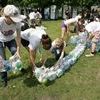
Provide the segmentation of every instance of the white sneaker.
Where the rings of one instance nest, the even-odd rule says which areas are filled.
[[[87,57],[91,57],[95,55],[91,53],[84,56],[86,56]]]

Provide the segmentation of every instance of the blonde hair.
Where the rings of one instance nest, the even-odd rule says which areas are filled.
[[[64,45],[64,42],[62,38],[56,38],[54,41],[55,45],[60,47],[60,46]]]

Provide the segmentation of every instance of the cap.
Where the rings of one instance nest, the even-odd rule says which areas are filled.
[[[21,15],[19,10],[16,6],[12,5],[8,5],[4,7],[4,13],[3,11],[4,15],[4,16],[8,16],[15,22],[20,22],[26,18],[26,16],[25,15]]]

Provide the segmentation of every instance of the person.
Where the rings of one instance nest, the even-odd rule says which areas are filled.
[[[42,15],[41,14],[38,10],[34,10],[36,11],[30,12],[29,17],[30,23],[30,27],[32,25],[36,26],[40,26],[41,24]]]
[[[70,15],[69,10],[66,9],[65,11],[66,19],[69,19],[70,17]]]
[[[42,17],[41,13],[37,10],[36,13],[35,22],[37,26],[41,26],[42,22]]]
[[[60,60],[59,59],[64,48],[65,43],[62,38],[58,38],[54,39],[54,41],[52,42],[52,46],[50,50],[54,55],[56,60]],[[64,51],[64,56],[63,57],[66,55],[65,50]]]
[[[29,22],[30,26],[33,25],[35,26],[36,12],[37,11],[33,11],[29,13]]]
[[[67,19],[62,22],[61,29],[61,38],[63,38],[65,40],[66,35],[68,40],[68,29],[70,24],[77,22],[80,17],[81,19],[81,16],[79,15],[74,18]]]
[[[75,31],[78,36],[79,34],[80,33],[85,31],[84,28],[85,28],[84,24],[85,22],[83,18],[81,18],[77,20],[79,21],[76,23],[75,30],[77,31]]]
[[[99,41],[100,43],[100,22],[92,21],[94,22],[89,22],[91,23],[87,24],[85,28],[88,32],[89,34],[90,32],[88,40],[91,40],[92,43],[91,48],[91,53],[86,55],[86,57],[90,57],[95,55],[96,53],[96,48]]]
[[[3,10],[3,14],[1,18],[0,16],[0,54],[4,60],[5,58],[6,60],[6,56],[5,49],[7,46],[13,56],[15,53],[20,57],[20,47],[21,45],[20,40],[20,36],[21,26],[20,22],[24,19],[25,19],[26,16],[22,15],[21,15],[19,10],[16,6],[12,5],[6,5]],[[2,77],[3,79],[4,77],[5,85],[6,87],[7,83],[7,72],[3,72]]]
[[[21,31],[25,31],[24,30],[29,28],[28,18],[26,16],[26,20],[25,18],[21,23]]]
[[[47,55],[52,54],[54,55],[56,60],[57,60],[59,59],[64,48],[64,44],[65,46],[63,39],[61,38],[57,38],[52,42],[50,38],[44,30],[40,27],[36,27],[36,29],[32,28],[26,29],[26,30],[21,32],[21,39],[22,37],[21,41],[22,45],[29,51],[30,63],[31,67],[32,65],[32,70],[30,74],[30,76],[31,78],[33,73],[34,75],[35,67],[34,69],[35,65],[35,61],[37,52],[39,49],[39,53],[41,54],[40,60],[43,65],[46,61],[47,59],[47,57],[44,57],[43,53],[45,52]],[[65,53],[64,51],[64,55],[65,57]]]
[[[34,73],[35,62],[36,56],[37,51],[40,47],[46,49],[44,50],[49,50],[51,47],[51,39],[50,38],[45,31],[45,30],[40,27],[35,27],[37,28],[30,27],[32,28],[29,28],[21,32],[21,39],[22,37],[21,41],[22,45],[29,51],[30,63],[32,67],[32,70],[30,75],[32,76],[32,73]]]

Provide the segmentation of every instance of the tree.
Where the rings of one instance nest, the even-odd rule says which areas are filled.
[[[0,0],[0,4],[2,8],[3,7],[7,4],[8,0]]]

